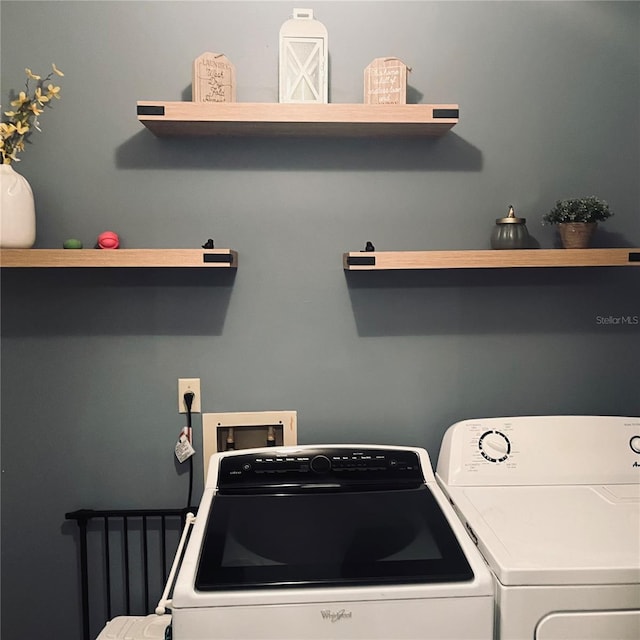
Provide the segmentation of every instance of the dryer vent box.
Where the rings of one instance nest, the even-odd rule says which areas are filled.
[[[265,411],[259,412],[203,413],[203,455],[205,482],[209,464],[210,457],[215,453],[231,449],[249,449],[270,446],[284,446],[297,445],[297,411]]]

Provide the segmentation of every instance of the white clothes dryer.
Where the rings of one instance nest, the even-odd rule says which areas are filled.
[[[501,640],[638,640],[640,636],[640,417],[567,416],[540,416],[465,420],[450,427],[444,435],[435,476],[491,569],[496,587],[496,639]]]

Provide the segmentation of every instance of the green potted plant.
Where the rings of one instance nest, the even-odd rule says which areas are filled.
[[[605,220],[614,215],[610,210],[608,203],[594,196],[583,198],[575,198],[558,200],[553,208],[542,217],[543,224],[557,225],[564,248],[588,248],[591,238],[597,227],[597,223]]]

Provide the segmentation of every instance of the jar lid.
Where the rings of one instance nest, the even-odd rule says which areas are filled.
[[[508,216],[502,218],[496,219],[496,224],[507,224],[511,223],[522,224],[526,223],[526,218],[519,218],[515,216],[514,206],[509,205],[509,209]]]

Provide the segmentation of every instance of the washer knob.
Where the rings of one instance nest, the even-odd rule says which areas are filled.
[[[317,473],[327,473],[331,468],[331,461],[326,456],[322,455],[318,455],[313,458],[310,463],[311,470]]]
[[[640,435],[635,435],[630,439],[630,443],[629,444],[632,450],[636,453],[640,454]]]

